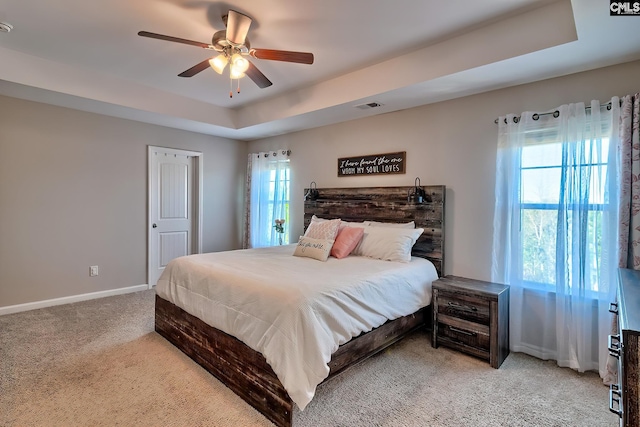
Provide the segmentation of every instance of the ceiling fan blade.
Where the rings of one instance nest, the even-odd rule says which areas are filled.
[[[158,39],[168,41],[186,44],[204,48],[207,49],[213,49],[213,46],[209,44],[170,36],[144,31],[137,32],[139,36],[140,36]]]
[[[226,39],[232,44],[237,45],[245,45],[245,40],[252,22],[252,19],[248,16],[233,10],[229,10],[227,21]]]
[[[260,59],[299,63],[306,64],[313,64],[314,60],[314,55],[311,53],[276,50],[268,49],[251,49],[249,53],[252,57]]]
[[[208,58],[200,63],[179,74],[178,76],[183,77],[191,77],[203,71],[209,67],[210,67],[209,60]]]
[[[249,60],[249,68],[244,72],[257,86],[261,88],[265,88],[271,86],[272,82]]]

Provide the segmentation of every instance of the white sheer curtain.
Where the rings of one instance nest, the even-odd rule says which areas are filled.
[[[559,115],[524,112],[519,119],[513,115],[499,118],[492,280],[511,285],[510,330],[510,346],[512,351],[526,353],[542,359],[555,359],[559,365],[580,371],[595,370],[605,376],[607,357],[607,337],[610,332],[611,320],[608,309],[615,296],[619,252],[617,244],[619,187],[617,146],[618,140],[619,101],[616,96],[606,108],[594,100],[587,109],[583,103],[564,105],[558,108]]]
[[[289,150],[277,150],[269,152],[264,152],[251,154],[251,163],[248,169],[250,174],[248,219],[249,237],[249,247],[261,247],[279,245],[281,236],[285,245],[289,242],[288,233],[288,224],[290,169]],[[282,236],[278,234],[274,226],[276,219],[283,219],[287,220],[284,225],[285,232]]]

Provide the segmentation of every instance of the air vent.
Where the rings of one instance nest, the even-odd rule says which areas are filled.
[[[371,102],[369,103],[357,105],[354,107],[356,108],[364,110],[375,108],[382,106],[383,104],[375,102]]]

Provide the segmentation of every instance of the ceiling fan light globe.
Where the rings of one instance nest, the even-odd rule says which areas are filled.
[[[223,74],[222,73],[228,62],[228,59],[225,54],[221,54],[210,60],[209,61],[210,66],[219,74]]]
[[[238,69],[234,66],[232,65],[230,69],[230,78],[233,79],[239,79],[245,77],[246,74],[242,71]]]
[[[233,67],[236,71],[240,73],[244,73],[249,67],[249,61],[240,54],[236,53],[232,56],[231,61]]]

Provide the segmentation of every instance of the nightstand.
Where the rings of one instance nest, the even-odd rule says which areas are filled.
[[[440,345],[444,345],[488,361],[492,367],[499,368],[509,353],[509,286],[495,283],[454,276],[446,276],[433,282],[432,306],[433,320],[432,345],[435,349]]]

